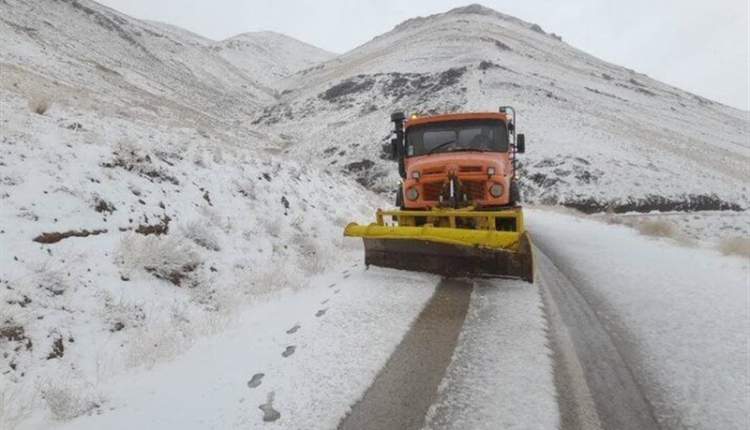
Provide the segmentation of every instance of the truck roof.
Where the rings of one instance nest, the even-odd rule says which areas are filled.
[[[405,126],[407,128],[413,126],[434,123],[453,121],[478,120],[497,120],[506,121],[507,117],[507,114],[500,112],[476,112],[472,113],[442,114],[439,115],[423,116],[418,116],[414,115],[406,119]]]

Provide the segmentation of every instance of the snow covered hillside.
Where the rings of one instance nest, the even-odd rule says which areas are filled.
[[[0,52],[0,71],[4,78],[1,85],[29,96],[53,98],[56,103],[102,111],[117,117],[148,117],[161,121],[229,124],[240,129],[254,110],[275,100],[275,89],[271,88],[272,81],[320,60],[330,58],[331,54],[288,37],[270,33],[247,34],[222,42],[212,41],[170,25],[137,20],[90,1],[68,0],[41,2],[34,0],[10,0],[0,2],[0,32],[3,36],[3,48]],[[23,75],[23,84],[18,82],[18,75]]]
[[[230,63],[243,70],[248,75],[267,86],[274,87],[276,82],[285,78],[298,71],[333,58],[334,54],[279,33],[266,31],[241,34],[212,45],[212,50]]]
[[[341,231],[348,220],[369,217],[379,197],[322,169],[275,155],[284,136],[269,137],[247,126],[250,112],[274,100],[273,89],[213,51],[214,42],[175,27],[136,20],[90,1],[7,1],[0,1],[0,207],[0,429],[28,421],[62,420],[103,410],[106,399],[100,392],[101,384],[134,368],[151,366],[179,355],[200,337],[222,331],[240,310],[285,290],[296,291],[307,286],[310,277],[360,257],[359,244],[343,241]],[[294,70],[325,54],[311,50],[290,54],[296,45],[290,45],[277,73]]]
[[[266,130],[289,133],[299,143],[289,152],[328,164],[335,164],[375,190],[393,191],[397,175],[381,150],[389,135],[388,113],[398,109],[417,114],[471,110],[494,110],[501,105],[514,105],[519,113],[519,129],[527,134],[528,149],[523,158],[523,179],[527,201],[573,206],[586,211],[747,208],[750,202],[749,183],[750,146],[747,114],[656,81],[635,71],[604,62],[573,47],[539,27],[474,4],[430,17],[412,19],[350,52],[287,78],[280,102],[264,109],[254,120]]]
[[[308,278],[359,256],[359,244],[342,240],[341,230],[349,219],[368,217],[379,198],[356,186],[340,186],[340,178],[308,166],[276,157],[242,139],[224,133],[219,141],[191,128],[175,128],[105,117],[97,113],[67,110],[54,105],[45,116],[30,112],[24,98],[2,91],[3,126],[0,147],[0,242],[0,370],[3,399],[0,403],[0,423],[12,423],[34,408],[48,406],[54,418],[64,419],[91,412],[102,404],[95,392],[98,382],[135,366],[150,366],[180,353],[199,336],[219,331],[237,310],[279,290],[305,288]]]

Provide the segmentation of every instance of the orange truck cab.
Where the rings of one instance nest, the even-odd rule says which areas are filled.
[[[515,206],[520,199],[516,177],[516,155],[525,151],[524,134],[516,134],[515,110],[511,107],[501,107],[498,112],[465,113],[406,117],[402,112],[391,114],[395,135],[391,142],[393,155],[398,160],[402,186],[397,190],[396,205],[402,209],[415,210],[427,210],[435,208],[459,208],[472,207],[479,210],[487,210]]]

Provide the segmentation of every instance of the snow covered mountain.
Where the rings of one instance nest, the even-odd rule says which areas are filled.
[[[528,150],[522,159],[526,201],[573,206],[585,211],[675,209],[709,209],[749,207],[750,151],[748,114],[670,86],[629,69],[604,62],[563,42],[561,38],[534,25],[475,4],[428,17],[411,19],[352,51],[285,79],[282,99],[256,116],[255,122],[269,132],[289,133],[298,143],[289,153],[339,166],[359,178],[361,182],[381,191],[391,191],[397,178],[381,150],[389,135],[388,113],[397,109],[416,114],[476,110],[494,110],[502,104],[517,107],[520,130],[527,134]]]
[[[298,71],[333,58],[334,54],[279,33],[267,31],[241,34],[212,45],[212,49],[228,62],[243,70],[249,76],[270,87],[274,87],[276,82],[285,78]]]
[[[14,88],[28,95],[55,97],[55,104],[68,104],[81,107],[81,99],[89,103],[88,109],[105,110],[110,114],[152,118],[158,121],[174,120],[177,124],[188,118],[199,123],[244,121],[255,109],[273,102],[276,91],[270,86],[273,80],[284,77],[300,68],[331,57],[331,54],[288,37],[272,33],[247,34],[222,42],[215,42],[176,27],[160,23],[140,21],[90,1],[68,0],[44,2],[33,0],[12,0],[0,3],[2,14],[0,22],[4,45],[0,55],[4,85],[10,85],[21,73],[31,80],[28,86]]]

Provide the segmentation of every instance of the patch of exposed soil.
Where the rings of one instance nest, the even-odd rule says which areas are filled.
[[[46,232],[39,235],[33,239],[33,241],[44,244],[51,244],[59,242],[64,239],[72,237],[85,237],[107,233],[107,229],[88,230],[82,229],[84,230],[72,230],[64,232]]]
[[[680,199],[674,198],[667,198],[656,195],[650,195],[644,198],[636,199],[630,199],[624,202],[618,202],[598,201],[592,198],[573,201],[567,201],[561,204],[567,207],[573,208],[587,214],[602,212],[614,212],[614,213],[659,211],[664,212],[719,211],[724,210],[737,211],[744,210],[741,206],[735,203],[724,201],[714,195],[690,195]]]
[[[154,235],[158,236],[169,233],[169,224],[171,220],[170,216],[164,215],[161,219],[159,223],[151,225],[147,224],[142,224],[138,226],[135,230],[135,232],[144,235]]]

